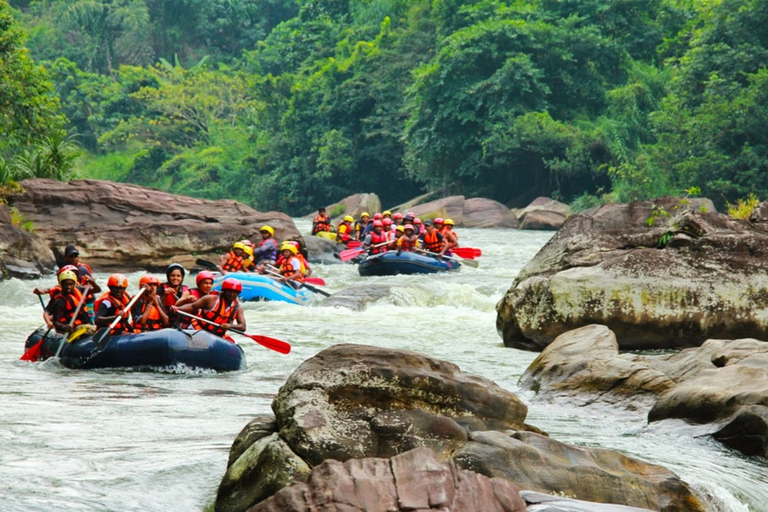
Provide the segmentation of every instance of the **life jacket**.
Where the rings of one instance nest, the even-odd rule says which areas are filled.
[[[296,258],[300,260],[299,261],[301,265],[301,270],[302,276],[306,276],[308,272],[308,266],[309,266],[307,261],[303,254],[299,253],[297,253]]]
[[[270,260],[275,261],[278,256],[278,251],[277,244],[275,239],[270,237],[261,241],[258,246],[260,249],[266,244],[271,242],[271,247],[269,247],[267,251],[262,254],[260,253],[256,254],[257,260],[257,264],[264,260]]]
[[[354,225],[355,239],[360,240],[362,240],[362,235],[365,229],[367,223],[363,223],[361,220],[357,220]]]
[[[62,298],[64,301],[65,307],[61,310],[56,310],[57,316],[53,319],[56,321],[65,324],[69,324],[73,317],[83,296],[79,289],[75,287],[72,294],[63,294],[60,288],[55,300]],[[84,323],[80,315],[85,312],[80,311],[72,324],[74,326],[78,326]]]
[[[143,332],[159,330],[163,328],[159,311],[157,306],[153,304],[149,304],[146,302],[142,302],[141,309],[141,315],[134,317],[133,321],[134,327],[134,332],[139,333]],[[139,325],[140,319],[144,314],[147,307],[151,308],[147,322],[142,326]]]
[[[55,301],[62,293],[62,290],[60,285],[56,285],[56,286],[50,288],[48,292],[49,293],[51,302]]]
[[[305,269],[302,269],[301,259],[297,255],[284,260],[284,261],[280,267],[280,271],[281,275],[286,276],[290,276],[294,274],[298,269],[300,272],[300,276],[297,278],[291,278],[295,281],[304,282],[304,273]],[[293,261],[295,260],[299,263],[299,267],[297,270],[294,266]]]
[[[197,316],[218,324],[228,323],[232,324],[240,307],[237,300],[233,300],[228,308],[220,296],[211,310],[198,310]],[[194,319],[190,322],[194,328],[198,330],[205,330],[221,337],[226,333],[226,330],[214,325]]]
[[[339,243],[346,243],[352,239],[351,232],[352,234],[352,228],[351,224],[347,221],[342,221],[337,228],[337,232],[336,241]]]
[[[94,308],[97,315],[101,304],[105,299],[109,298],[115,313],[120,310],[125,308],[130,301],[130,296],[125,292],[123,292],[122,298],[117,298],[111,295],[111,291],[106,291],[95,300]],[[109,333],[116,334],[125,331],[132,331],[131,324],[131,316],[129,311],[128,318],[122,318]]]
[[[92,277],[93,273],[91,268],[87,264],[83,263],[79,263],[77,267],[78,269],[79,283],[82,287],[88,285],[85,279],[87,275]],[[91,288],[86,295],[85,299],[86,303],[93,303],[94,299],[94,294]]]
[[[398,250],[405,251],[410,251],[413,249],[414,245],[412,238],[408,237],[406,234],[397,239]]]
[[[228,272],[235,272],[240,271],[243,267],[244,259],[234,254],[235,253],[231,251],[227,253],[227,261],[222,265],[222,269]]]
[[[331,222],[330,217],[326,216],[322,216],[318,215],[318,216],[314,218],[313,223],[314,227],[312,235],[314,235],[320,232],[327,231],[331,231]]]
[[[170,306],[175,305],[178,300],[183,294],[183,293],[188,291],[189,287],[183,284],[180,286],[180,290],[176,293],[172,294],[166,294],[165,290],[169,288],[173,288],[170,283],[162,283],[158,289],[158,293],[162,298],[162,302],[165,309],[169,311]]]
[[[426,232],[423,236],[424,245],[426,250],[434,253],[438,253],[442,250],[443,244],[442,235],[434,229],[432,233]]]
[[[389,240],[387,236],[386,232],[382,231],[381,234],[377,234],[375,231],[371,231],[371,254],[376,254],[388,251],[386,245],[383,245],[379,247],[374,247],[375,245],[388,242]]]

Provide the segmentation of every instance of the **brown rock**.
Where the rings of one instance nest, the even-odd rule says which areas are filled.
[[[661,198],[653,202],[638,202],[627,205],[607,205],[572,216],[520,273],[505,296],[497,305],[497,326],[507,346],[539,351],[564,332],[593,323],[606,325],[613,331],[622,350],[683,348],[697,346],[709,337],[730,338],[752,337],[768,339],[768,264],[768,226],[733,220],[709,210],[708,201],[673,198]]]
[[[465,201],[461,222],[461,226],[466,227],[491,228],[491,227],[502,228],[518,228],[519,224],[515,215],[511,210],[501,203],[489,199],[479,198],[472,198]]]
[[[381,211],[381,202],[378,196],[373,193],[366,193],[362,194],[356,194],[347,197],[338,202],[326,207],[328,215],[332,215],[336,208],[343,207],[343,213],[335,216],[333,220],[334,231],[336,226],[341,220],[343,216],[350,215],[357,220],[362,212],[367,212],[371,215]],[[314,218],[317,212],[313,212],[310,217]]]
[[[280,491],[274,496],[251,508],[249,512],[308,512],[312,511],[337,512],[371,512],[430,511],[524,512],[527,508],[514,485],[505,480],[487,477],[459,469],[454,462],[439,462],[431,451],[425,448],[419,448],[388,459],[375,458],[353,459],[343,463],[334,460],[326,461],[313,469],[307,483],[295,484]]]
[[[24,279],[35,279],[47,274],[52,274],[56,265],[53,253],[48,247],[44,239],[37,234],[20,228],[11,224],[11,215],[8,207],[0,203],[0,280],[9,277]]]
[[[424,203],[411,207],[410,210],[423,220],[426,218],[433,218],[437,217],[450,218],[455,221],[458,226],[462,225],[465,200],[465,196],[451,196]]]
[[[97,270],[130,269],[144,268],[157,270],[174,261],[190,267],[196,258],[227,251],[235,241],[246,238],[259,241],[259,227],[265,224],[273,225],[278,239],[300,237],[292,220],[285,214],[275,212],[261,213],[232,200],[210,201],[171,194],[154,189],[128,184],[94,180],[78,180],[67,183],[44,179],[29,179],[21,182],[25,192],[10,197],[8,201],[37,226],[37,233],[43,237],[57,256],[61,257],[64,247],[71,242],[77,245],[83,260]]]

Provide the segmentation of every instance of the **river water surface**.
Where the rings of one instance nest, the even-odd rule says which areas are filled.
[[[226,467],[229,447],[240,430],[257,414],[270,413],[271,399],[291,372],[303,361],[332,344],[350,342],[417,351],[458,364],[464,372],[485,376],[507,389],[518,392],[517,380],[537,354],[504,348],[495,328],[495,306],[520,270],[550,238],[550,233],[503,230],[459,229],[463,245],[483,248],[479,269],[465,267],[458,274],[359,278],[355,265],[315,265],[315,275],[325,278],[329,292],[365,282],[398,283],[395,293],[360,312],[316,306],[302,307],[277,303],[249,303],[245,306],[248,331],[289,341],[294,349],[286,356],[268,350],[243,337],[238,340],[246,352],[248,368],[238,373],[220,374],[176,368],[153,372],[119,371],[72,371],[52,361],[29,363],[19,361],[25,338],[41,324],[41,306],[30,290],[54,283],[53,277],[36,282],[13,280],[0,282],[0,503],[0,511],[194,511],[209,508]],[[545,430],[556,439],[578,445],[608,447],[668,467],[692,485],[711,511],[768,511],[768,465],[761,460],[738,455],[709,440],[647,428],[643,414],[592,407],[536,403],[529,394],[519,394],[530,405],[527,422]],[[141,273],[130,274],[130,292],[134,292]],[[309,223],[297,219],[297,225],[306,233]],[[108,276],[95,271],[102,285]]]

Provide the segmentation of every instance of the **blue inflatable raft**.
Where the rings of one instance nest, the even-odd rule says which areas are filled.
[[[38,360],[44,360],[55,356],[60,344],[64,343],[59,356],[62,366],[75,369],[116,368],[160,368],[183,364],[190,368],[210,369],[222,372],[239,370],[246,367],[246,360],[242,348],[235,344],[206,331],[184,330],[170,328],[138,334],[112,335],[102,348],[92,342],[92,335],[81,338],[71,343],[67,342],[62,335],[43,326],[29,336],[25,345],[26,351],[43,339]]]
[[[278,281],[274,278],[266,275],[256,273],[236,272],[232,272],[225,275],[219,275],[215,278],[214,283],[213,290],[220,291],[223,279],[232,277],[237,279],[243,284],[243,289],[240,295],[240,299],[244,301],[281,301],[301,305],[305,305],[313,300],[314,294],[306,288],[295,289],[291,286]]]
[[[458,270],[461,266],[458,261],[403,251],[399,255],[394,251],[388,251],[367,257],[359,263],[358,268],[360,276],[386,276],[400,274],[428,274],[454,270]]]

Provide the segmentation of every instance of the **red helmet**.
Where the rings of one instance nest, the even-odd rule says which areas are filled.
[[[233,290],[238,292],[238,293],[242,292],[242,285],[240,281],[234,278],[226,278],[223,282],[221,287],[222,291],[229,290]]]
[[[150,275],[145,275],[140,278],[139,283],[139,287],[141,287],[146,284],[152,284],[161,285],[160,281],[157,277]]]
[[[373,218],[375,219],[373,220],[379,220],[383,219],[383,215],[380,213],[375,213]]]
[[[393,215],[394,220],[395,219],[398,220],[403,218],[403,214],[402,214],[398,212]]]
[[[393,223],[392,219],[388,218],[385,219],[384,218],[382,222],[384,226],[389,226]]]
[[[416,218],[416,214],[414,212],[410,211],[408,213],[407,211],[406,217]]]
[[[207,279],[209,279],[213,281],[215,277],[213,273],[209,271],[202,271],[197,274],[196,279],[196,283],[199,288],[201,281],[203,281]]]
[[[383,222],[381,220],[377,220],[373,222],[373,227],[383,227]]]
[[[433,220],[434,225],[435,224],[439,224],[443,225],[444,223],[444,219],[439,217],[438,217]]]
[[[79,268],[73,265],[66,265],[62,267],[61,267],[57,273],[57,277],[66,271],[71,271],[75,273],[75,274],[79,276]]]
[[[409,229],[413,231],[414,230],[414,226],[411,224],[405,224],[404,226],[404,230],[409,230]]]
[[[107,286],[112,286],[126,288],[128,287],[128,281],[127,277],[121,274],[114,274],[109,277],[107,282]]]
[[[414,225],[422,224],[422,223],[421,219],[417,217],[414,221]]]

